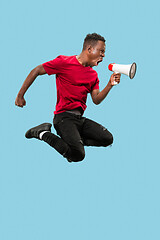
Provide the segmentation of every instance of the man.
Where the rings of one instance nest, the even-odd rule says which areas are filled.
[[[99,91],[99,80],[96,71],[91,68],[102,62],[105,55],[105,39],[100,35],[94,33],[92,34],[88,34],[84,40],[82,52],[78,55],[72,56],[65,56],[61,55],[51,61],[42,64],[33,69],[27,77],[22,86],[16,98],[15,103],[17,106],[22,107],[26,105],[26,102],[24,98],[24,94],[36,78],[36,77],[47,73],[49,75],[56,74],[57,96],[57,100],[56,109],[54,113],[54,118],[53,123],[58,135],[51,133],[51,123],[44,123],[28,130],[25,134],[26,138],[36,138],[44,141],[54,148],[70,162],[75,162],[82,161],[85,156],[84,146],[103,146],[105,147],[111,145],[113,141],[113,136],[105,127],[89,119],[82,116],[86,108],[86,104],[87,94],[90,93],[93,101],[96,105],[101,103],[115,84],[115,82],[119,83],[121,75],[113,73],[106,87],[101,91]]]

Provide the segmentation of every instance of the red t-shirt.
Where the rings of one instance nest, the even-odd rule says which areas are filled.
[[[43,62],[43,66],[48,75],[56,74],[57,96],[56,110],[55,110],[54,114],[56,114],[60,113],[80,107],[84,110],[85,110],[87,106],[86,107],[87,94],[91,92],[94,89],[99,89],[99,81],[98,77],[97,72],[90,67],[86,67],[80,64],[76,57],[77,56],[65,56],[61,55],[56,58],[48,62],[44,63]]]

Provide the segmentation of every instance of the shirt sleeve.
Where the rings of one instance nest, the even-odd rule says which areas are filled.
[[[98,75],[95,82],[95,83],[92,87],[92,91],[95,89],[99,89],[99,80]]]
[[[50,61],[46,62],[42,64],[45,70],[48,75],[56,74],[60,73],[63,65],[63,60],[61,56],[58,56],[58,57]]]

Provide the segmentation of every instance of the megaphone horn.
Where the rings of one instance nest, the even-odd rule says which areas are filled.
[[[135,61],[134,63],[127,65],[117,64],[113,63],[108,65],[108,69],[111,71],[115,72],[116,73],[121,73],[126,75],[130,77],[130,79],[133,79],[136,73],[136,69],[137,67]]]

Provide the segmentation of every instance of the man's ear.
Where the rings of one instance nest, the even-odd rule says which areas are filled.
[[[91,53],[93,49],[94,48],[90,45],[87,47],[88,53]]]

